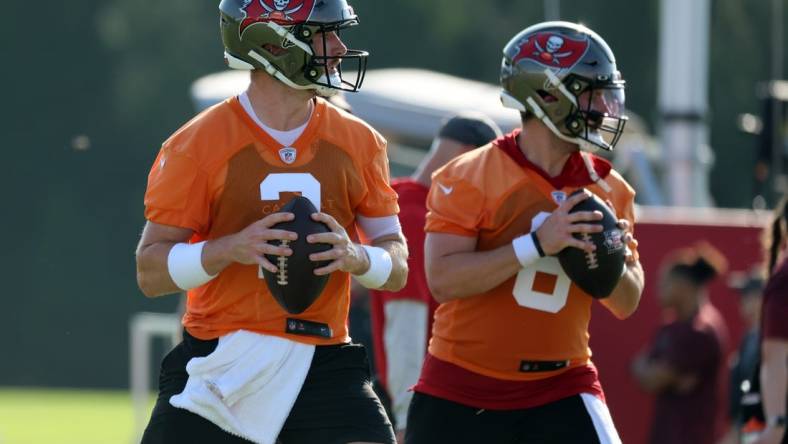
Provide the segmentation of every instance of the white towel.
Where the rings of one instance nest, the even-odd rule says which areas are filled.
[[[274,444],[304,383],[315,349],[314,345],[303,344],[287,339],[240,330],[220,337],[216,349],[205,357],[191,358],[186,367],[189,377],[184,391],[170,398],[171,405],[188,410],[207,419],[228,432],[259,444]]]

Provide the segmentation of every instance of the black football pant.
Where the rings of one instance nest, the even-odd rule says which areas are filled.
[[[596,444],[601,443],[597,431],[580,395],[573,396],[545,405],[521,410],[486,410],[468,406],[416,392],[409,407],[405,444],[412,444],[588,444]]]
[[[356,441],[394,444],[395,440],[391,424],[371,385],[368,360],[364,346],[356,344],[342,344],[330,346],[317,346],[312,362],[301,391],[281,431],[278,444],[343,444]],[[251,442],[225,432],[209,421],[189,411],[173,407],[169,402],[170,397],[183,391],[188,378],[185,368],[190,358],[206,356],[216,348],[219,340],[204,341],[193,337],[184,331],[184,340],[167,355],[162,362],[159,383],[159,395],[150,420],[142,439],[142,444],[198,444],[247,443]]]

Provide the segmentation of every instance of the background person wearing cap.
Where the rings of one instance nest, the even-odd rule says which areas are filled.
[[[399,196],[400,222],[408,243],[410,272],[406,286],[399,292],[371,291],[372,334],[374,343],[375,365],[379,380],[391,399],[391,411],[400,443],[406,425],[407,410],[412,394],[409,390],[417,381],[431,332],[433,314],[438,304],[429,292],[424,269],[423,251],[427,196],[431,183],[431,176],[434,171],[458,155],[487,144],[501,135],[501,131],[493,121],[483,114],[466,112],[456,115],[445,122],[436,136],[428,153],[412,176],[393,180],[392,186]]]

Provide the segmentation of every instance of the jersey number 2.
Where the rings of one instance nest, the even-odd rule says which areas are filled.
[[[301,195],[309,199],[319,212],[321,208],[321,187],[320,182],[308,173],[274,173],[267,176],[260,184],[261,201],[278,201],[281,192],[300,192]],[[264,279],[262,265],[258,270],[258,278]]]
[[[264,201],[278,201],[281,192],[300,192],[302,196],[309,199],[319,212],[321,208],[321,187],[320,182],[308,173],[274,173],[267,176],[260,184],[261,199]]]

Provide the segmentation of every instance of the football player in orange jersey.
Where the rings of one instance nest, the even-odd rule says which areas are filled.
[[[602,218],[600,212],[568,212],[592,192],[611,204],[618,216],[629,254],[619,282],[611,295],[598,301],[622,320],[635,312],[643,287],[643,273],[632,234],[634,191],[608,162],[588,151],[613,148],[624,127],[624,85],[612,52],[602,38],[584,26],[565,22],[547,22],[524,29],[505,46],[501,74],[503,104],[522,112],[522,127],[486,146],[459,156],[435,173],[428,198],[425,249],[425,264],[431,293],[441,303],[435,314],[432,339],[408,414],[407,443],[620,443],[607,406],[587,342],[592,298],[569,280],[554,255],[566,247],[594,252],[594,244],[574,238],[572,234],[598,232],[602,227],[588,223]],[[587,188],[586,193],[567,197],[578,188]]]
[[[145,203],[146,224],[137,251],[137,276],[140,288],[149,298],[188,290],[184,339],[162,362],[158,400],[143,438],[143,443],[248,442],[291,444],[304,443],[395,442],[392,427],[371,387],[368,360],[363,347],[351,343],[347,332],[350,274],[366,287],[397,291],[407,279],[407,250],[397,217],[397,195],[390,187],[385,139],[365,123],[331,105],[323,98],[339,90],[356,91],[362,82],[367,52],[348,49],[336,33],[359,22],[346,0],[223,0],[220,5],[221,30],[228,66],[252,71],[249,89],[201,113],[172,135],[164,144],[149,174]],[[318,208],[312,219],[325,223],[332,232],[308,236],[307,242],[333,244],[330,250],[310,256],[313,261],[329,261],[314,274],[331,276],[319,298],[301,314],[290,314],[277,304],[262,278],[261,266],[275,273],[278,267],[264,258],[266,254],[288,256],[298,253],[285,246],[275,246],[267,241],[295,239],[296,233],[271,228],[277,223],[293,219],[293,214],[276,212],[298,192]],[[369,245],[351,242],[359,229]],[[356,69],[340,69],[340,63],[354,63]]]
[[[501,132],[496,123],[482,113],[465,111],[455,115],[444,121],[432,143],[430,150],[411,176],[392,179],[392,186],[398,194],[400,208],[399,219],[408,244],[409,254],[409,274],[406,286],[399,292],[370,291],[370,311],[372,323],[372,336],[374,343],[375,367],[378,379],[391,400],[391,411],[398,440],[404,440],[408,408],[412,394],[411,388],[417,380],[429,340],[434,312],[438,305],[429,291],[423,265],[424,227],[427,210],[426,201],[433,172],[448,161],[460,154],[485,145],[500,136]]]

